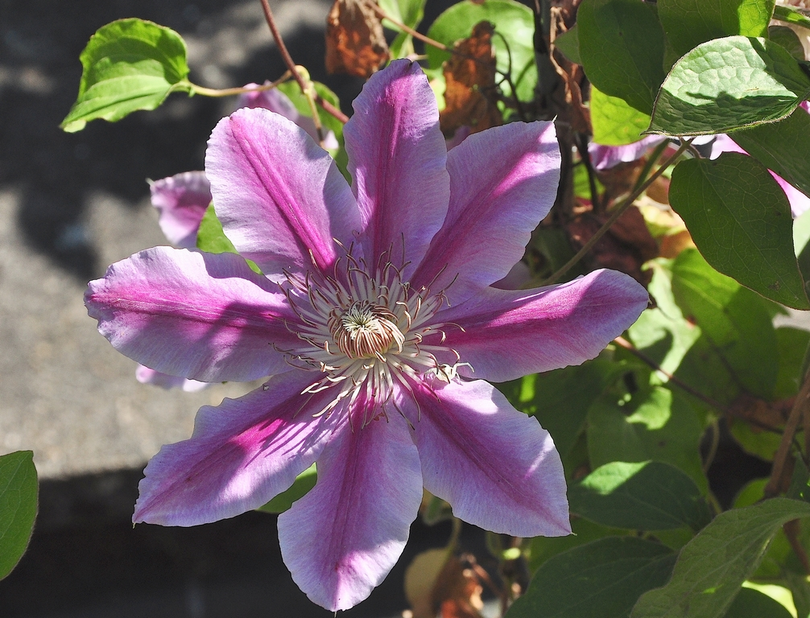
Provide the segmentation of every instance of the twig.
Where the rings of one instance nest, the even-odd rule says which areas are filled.
[[[618,219],[633,203],[638,196],[653,182],[687,149],[691,141],[683,143],[675,153],[671,156],[644,182],[633,190],[619,205],[614,208],[610,217],[605,223],[566,264],[544,281],[541,285],[548,285],[554,283],[585,256]]]
[[[453,49],[424,35],[391,17],[380,7],[374,2],[364,2],[365,5],[376,13],[379,18],[387,20],[403,31],[417,39],[429,45],[446,52],[455,53]]]
[[[292,76],[298,84],[301,89],[302,93],[306,94],[308,90],[307,85],[298,70],[284,43],[275,21],[272,11],[267,0],[261,0],[262,5],[267,23],[281,55]],[[333,105],[318,94],[314,93],[314,98],[318,105],[328,113],[344,124],[348,121],[348,117]]]
[[[779,492],[782,477],[799,423],[803,415],[808,413],[808,402],[810,398],[810,371],[805,376],[802,386],[797,396],[785,426],[781,442],[775,455],[771,474],[769,480],[764,489],[765,498],[776,496]]]

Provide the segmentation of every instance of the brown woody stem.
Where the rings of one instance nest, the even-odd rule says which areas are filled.
[[[554,283],[585,256],[627,209],[632,205],[636,198],[670,166],[691,144],[691,140],[687,142],[683,142],[676,152],[660,165],[658,169],[641,184],[637,187],[617,206],[612,210],[612,214],[605,223],[566,264],[540,284],[547,285]]]
[[[262,5],[266,20],[284,62],[293,77],[301,89],[302,93],[307,94],[307,85],[305,81],[298,71],[296,66],[284,43],[275,21],[272,11],[267,0],[261,0]],[[346,123],[349,118],[328,101],[316,93],[314,99],[321,108],[341,122]]]

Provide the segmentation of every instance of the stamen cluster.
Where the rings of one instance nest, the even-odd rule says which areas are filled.
[[[460,361],[458,353],[443,344],[445,324],[432,324],[432,319],[445,301],[444,293],[432,294],[426,286],[416,290],[402,278],[402,269],[383,256],[376,268],[369,268],[364,260],[355,258],[348,250],[346,257],[338,260],[330,277],[315,269],[303,276],[286,273],[285,292],[301,323],[295,331],[304,344],[295,350],[287,350],[291,362],[304,369],[319,371],[324,374],[304,391],[315,394],[329,388],[336,388],[335,398],[317,414],[327,414],[345,399],[350,406],[359,398],[380,403],[373,414],[387,414],[386,405],[400,409],[394,398],[396,383],[412,394],[410,380],[426,377],[445,379],[448,369],[447,360]],[[363,418],[364,425],[374,418]]]

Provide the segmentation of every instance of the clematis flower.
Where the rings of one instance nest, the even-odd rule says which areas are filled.
[[[531,232],[552,206],[559,177],[560,156],[552,123],[511,124],[474,134],[448,153],[440,130],[435,98],[419,66],[402,59],[368,80],[344,132],[353,184],[350,188],[330,157],[299,126],[263,109],[243,109],[222,120],[213,131],[205,159],[217,216],[241,256],[156,247],[112,265],[104,278],[91,283],[85,299],[90,314],[116,349],[155,370],[202,381],[249,380],[270,376],[263,386],[244,396],[200,409],[191,439],[164,447],[147,465],[133,521],[185,526],[211,522],[257,508],[291,486],[296,476],[316,461],[318,478],[314,488],[277,519],[282,556],[298,586],[315,602],[332,611],[353,607],[384,579],[401,554],[424,489],[449,502],[458,518],[492,531],[524,537],[570,533],[563,468],[550,436],[534,419],[517,411],[486,380],[500,381],[581,362],[596,355],[637,318],[648,302],[646,291],[626,274],[602,270],[562,285],[513,292],[492,287],[521,257]],[[253,273],[242,258],[252,259],[266,275]]]

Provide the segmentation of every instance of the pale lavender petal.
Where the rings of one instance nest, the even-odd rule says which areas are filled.
[[[384,252],[391,251],[390,260],[399,262],[404,251],[411,264],[406,273],[420,262],[432,237],[440,227],[447,211],[449,196],[449,178],[446,168],[446,146],[439,127],[439,118],[435,97],[420,66],[407,60],[397,60],[369,79],[354,104],[355,113],[345,127],[344,134],[349,161],[349,169],[354,179],[353,188],[363,221],[364,233],[362,240],[366,260],[373,265]]]
[[[302,271],[311,267],[313,259],[319,268],[327,270],[337,258],[335,238],[349,246],[354,238],[353,232],[360,229],[360,221],[351,191],[332,158],[299,127],[281,116],[262,109],[241,109],[218,123],[211,136],[206,156],[206,173],[211,184],[216,212],[227,235],[241,255],[256,262],[266,274],[279,273],[283,269]]]
[[[461,305],[442,310],[435,320],[446,324],[444,345],[459,352],[462,362],[472,364],[472,370],[463,365],[458,368],[461,374],[498,382],[514,379],[529,374],[579,364],[597,355],[613,339],[634,323],[648,303],[648,294],[642,286],[625,274],[609,270],[599,270],[567,283],[533,290],[507,291],[487,287]]]
[[[422,496],[422,483],[419,458],[405,421],[399,414],[393,413],[362,426],[361,414],[355,414],[352,426],[344,416],[342,428],[335,432],[317,462],[318,481],[315,487],[278,518],[279,539],[283,558],[294,580],[312,601],[332,611],[347,609],[362,601],[384,579],[399,557],[406,543],[411,522],[415,519]]]
[[[532,231],[552,208],[556,195],[560,172],[560,153],[553,122],[536,122],[532,123],[513,123],[471,135],[447,155],[447,166],[451,181],[451,193],[449,209],[443,225],[432,241],[426,256],[411,280],[416,287],[428,285],[435,290],[447,289],[451,304],[460,302],[478,290],[503,278],[522,257]]]
[[[157,246],[110,266],[104,278],[91,282],[85,296],[89,314],[99,321],[99,330],[119,352],[157,371],[207,382],[232,380],[247,381],[290,370],[279,349],[289,349],[299,344],[297,337],[288,330],[287,324],[299,324],[298,318],[274,283],[253,272],[239,255],[226,253],[216,255]]]
[[[237,107],[258,108],[264,108],[281,115],[295,123],[307,132],[314,140],[318,142],[318,133],[313,118],[300,114],[288,96],[279,90],[275,89],[248,92],[241,94],[238,99]],[[333,131],[323,128],[324,136],[323,146],[328,149],[335,149],[340,147]],[[247,89],[254,89],[260,87],[256,84],[252,83],[243,87]],[[264,85],[268,85],[267,80]]]
[[[588,145],[588,152],[590,156],[592,166],[597,170],[601,171],[614,167],[620,163],[632,162],[641,158],[646,152],[659,143],[668,138],[659,136],[653,135],[627,145],[621,146],[610,146],[599,144],[592,142]]]
[[[529,268],[526,263],[520,261],[515,264],[504,278],[492,284],[492,287],[504,290],[514,290],[521,289],[524,285],[528,284],[531,279],[531,274]]]
[[[484,381],[453,382],[431,391],[420,385],[414,385],[415,402],[404,402],[406,413],[414,426],[425,489],[449,502],[456,517],[491,531],[522,537],[568,535],[570,531],[566,487],[562,464],[551,437],[535,419],[515,410],[500,392]]]
[[[780,176],[769,169],[770,173],[785,193],[790,205],[793,218],[797,218],[810,208],[810,198],[802,192],[794,187]],[[717,135],[713,143],[710,158],[715,159],[724,152],[748,154],[745,150],[736,143],[732,138],[725,134]]]
[[[179,388],[186,392],[196,392],[207,388],[211,384],[158,372],[143,365],[139,365],[136,369],[136,378],[140,383],[147,384],[151,384],[166,389]]]
[[[133,521],[178,526],[192,526],[235,516],[260,506],[291,486],[297,475],[310,466],[320,453],[338,419],[325,415],[313,417],[333,394],[302,395],[301,391],[313,380],[313,373],[293,372],[272,378],[264,386],[238,399],[225,399],[218,407],[204,406],[198,412],[192,437],[182,442],[164,446],[145,468],[145,477],[139,484],[140,495],[135,507]]]
[[[179,174],[150,183],[151,199],[152,204],[159,212],[159,226],[170,243],[183,248],[194,248],[199,227],[205,212],[212,200],[210,186],[203,171],[193,171]]]

